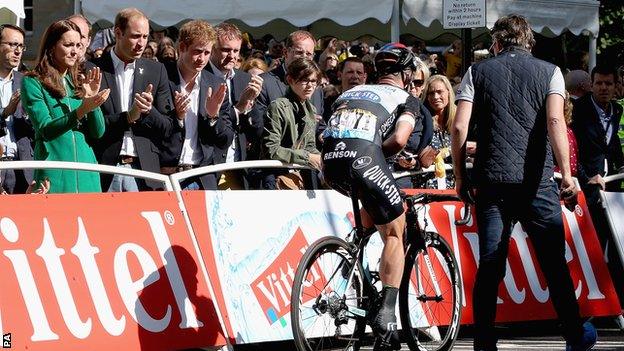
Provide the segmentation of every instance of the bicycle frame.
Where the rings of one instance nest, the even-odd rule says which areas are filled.
[[[420,203],[424,204],[436,201],[424,194],[419,195],[407,196],[403,199],[407,205],[406,216],[406,228],[404,234],[404,240],[405,244],[404,255],[407,255],[408,251],[412,245],[416,245],[416,247],[419,251],[423,251],[423,256],[436,296],[423,299],[428,300],[437,300],[441,299],[442,294],[440,286],[428,253],[426,252],[425,229],[420,227],[418,220],[418,214],[415,206]],[[355,226],[352,232],[354,236],[352,241],[346,240],[353,245],[352,251],[363,275],[363,287],[365,293],[361,296],[377,296],[378,292],[373,283],[373,278],[368,265],[365,265],[364,259],[364,250],[370,239],[370,235],[376,231],[373,227],[367,231],[363,226],[355,185],[351,185],[351,196]],[[455,222],[459,225],[465,225],[470,219],[470,205],[467,205],[463,218]],[[450,195],[437,195],[437,201],[452,200],[458,200],[458,197]],[[355,266],[350,268],[346,286],[352,284],[353,275]],[[357,315],[362,315],[360,310],[356,313],[349,311]]]

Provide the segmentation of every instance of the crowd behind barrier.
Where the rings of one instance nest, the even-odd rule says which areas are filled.
[[[87,19],[78,14],[52,24],[43,36],[37,61],[30,71],[20,61],[25,50],[23,29],[10,25],[0,25],[0,193],[143,192],[153,190],[174,190],[183,214],[189,211],[179,190],[305,189],[314,190],[327,189],[320,171],[323,135],[338,95],[358,85],[377,82],[372,58],[380,45],[363,41],[347,42],[334,38],[315,39],[308,31],[298,30],[282,41],[269,37],[253,38],[227,22],[214,27],[202,20],[187,21],[179,30],[151,31],[148,18],[137,9],[130,8],[119,11],[112,29],[94,34]],[[619,224],[622,182],[617,175],[624,173],[623,106],[622,67],[599,64],[589,72],[582,65],[565,75],[567,131],[571,157],[602,250],[608,253],[608,268],[612,277],[623,276],[624,254]],[[417,41],[408,47],[416,54],[416,73],[407,90],[422,101],[423,127],[400,154],[386,161],[402,180],[401,188],[453,189],[455,183],[450,152],[451,128],[455,115],[455,94],[462,79],[460,69],[462,41],[455,41],[441,53],[429,52],[424,42]],[[472,159],[479,147],[474,140],[476,124],[468,132],[467,153]],[[474,62],[488,58],[485,41],[467,51],[474,53]],[[620,301],[624,301],[624,280],[613,279]],[[325,157],[340,157],[339,145]],[[215,295],[205,273],[211,297]],[[609,250],[615,244],[619,250]]]
[[[135,47],[136,51],[120,58],[132,43],[125,35],[126,26],[136,13],[121,11],[115,27],[96,33],[91,32],[90,23],[80,14],[68,18],[79,27],[80,35],[76,56],[76,67],[94,67],[90,61],[99,66],[104,78],[101,89],[110,88],[112,93],[102,107],[106,118],[105,136],[88,141],[88,148],[93,148],[99,163],[157,171],[168,169],[166,173],[213,163],[263,159],[268,153],[261,153],[265,107],[276,97],[286,93],[285,71],[288,64],[301,55],[298,50],[301,39],[296,34],[283,41],[270,37],[253,38],[227,23],[219,26],[215,37],[190,37],[185,30],[173,27],[158,31],[140,28],[149,35]],[[218,122],[229,122],[231,137],[226,134],[213,134],[202,138],[204,127],[199,123],[200,136],[194,140],[204,150],[204,160],[183,159],[178,139],[188,142],[186,132],[194,133],[189,126],[176,127],[174,95],[180,86],[172,83],[171,95],[158,88],[167,81],[180,82],[175,76],[184,65],[184,53],[188,50],[189,38],[212,41],[212,53],[202,61],[204,74],[224,81],[230,88],[217,118]],[[426,167],[431,157],[440,165],[451,162],[445,146],[450,141],[443,126],[452,122],[454,106],[452,95],[462,77],[454,58],[461,60],[462,43],[457,39],[441,53],[431,52],[423,41],[408,43],[422,65],[423,74],[413,82],[413,94],[420,96],[432,115],[431,140],[425,145],[408,146],[405,150],[418,152],[418,161]],[[312,42],[303,56],[314,59],[322,70],[312,101],[318,115],[319,131],[331,113],[331,103],[337,95],[355,85],[374,82],[375,74],[372,59],[380,43],[361,41],[346,42],[337,38],[324,38]],[[21,76],[14,68],[27,73],[20,62],[23,51],[23,33],[9,25],[3,28],[3,52],[7,53],[0,75],[15,83],[6,85],[2,93],[2,130],[6,131],[0,142],[3,147],[2,160],[29,160],[34,152],[35,137],[31,118],[25,113],[27,109],[20,102]],[[112,50],[121,61],[135,62],[139,75],[150,74],[134,82],[142,86],[125,83],[124,87],[142,95],[146,87],[152,83],[152,101],[144,100],[144,113],[140,113],[137,122],[119,120],[125,110],[133,111],[133,96],[124,96],[114,82],[116,71],[109,66],[116,62],[106,59]],[[281,86],[277,92],[265,96],[263,92],[256,92],[263,101],[254,105],[254,94],[247,95],[246,106],[238,101],[243,91],[249,90],[249,75],[241,68],[254,69],[253,75],[270,80],[257,83],[270,93],[272,83]],[[571,72],[566,82],[573,101],[580,96],[591,92],[591,78],[587,72],[580,79],[578,73],[583,71],[582,62],[577,70]],[[23,193],[32,181],[33,174],[14,174],[8,173],[0,184],[7,193]],[[263,185],[264,173],[255,171],[236,177],[233,188],[254,189],[270,188]],[[404,186],[444,187],[453,187],[452,173],[445,174],[448,183],[443,186],[435,178],[440,178],[443,168],[439,166],[437,176]],[[437,97],[428,91],[419,91],[417,87],[428,87],[445,78],[449,80],[445,85],[449,97]],[[623,99],[622,74],[615,76],[611,99]],[[474,62],[487,58],[481,53],[488,43],[479,42],[472,49]],[[200,182],[200,188],[208,189],[217,188],[227,174],[217,174],[220,178],[210,183]],[[451,111],[440,115],[435,111],[434,99],[440,99]],[[620,110],[615,107],[614,129],[621,135]],[[103,175],[103,191],[109,190],[111,178]],[[149,183],[127,188],[145,190],[155,188]],[[161,62],[167,69],[164,73],[150,62]],[[132,133],[136,149],[128,145],[128,132]],[[154,85],[152,73],[161,71],[158,84]],[[37,155],[38,159],[52,159],[49,152]],[[313,176],[309,186],[318,187],[320,183]],[[259,64],[243,64],[247,61],[265,62],[267,68]],[[55,181],[64,184],[67,174]],[[402,161],[396,160],[395,167],[400,170]],[[173,160],[165,159],[164,155],[173,155]],[[320,149],[321,141],[317,140],[316,148]],[[443,74],[437,78],[429,77],[436,74]],[[53,180],[51,192],[56,190]],[[425,141],[430,139],[425,132]]]

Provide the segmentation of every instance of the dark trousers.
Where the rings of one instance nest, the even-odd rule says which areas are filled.
[[[475,325],[475,335],[474,346],[475,350],[497,350],[496,346],[497,338],[494,331],[494,324],[496,313],[498,288],[505,275],[510,236],[515,221],[520,221],[532,242],[539,264],[548,284],[551,299],[558,316],[563,326],[563,333],[566,340],[575,341],[582,335],[582,326],[572,281],[565,257],[565,243],[563,222],[557,187],[555,181],[544,181],[535,189],[529,189],[525,186],[512,184],[496,185],[478,188],[476,196],[476,211],[479,235],[479,264],[473,294],[473,306]]]
[[[0,170],[0,185],[7,193],[12,194],[23,194],[27,189],[29,185],[25,179],[24,170],[18,169],[6,169],[4,170]]]

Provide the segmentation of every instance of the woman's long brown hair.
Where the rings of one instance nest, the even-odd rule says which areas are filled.
[[[65,33],[72,30],[80,33],[79,26],[68,20],[60,20],[51,24],[47,29],[43,36],[39,50],[36,67],[26,75],[35,77],[40,81],[46,90],[55,98],[61,98],[67,95],[66,91],[61,73],[58,69],[58,63],[54,63],[53,51],[54,47]],[[76,94],[81,97],[82,93],[81,84],[79,81],[79,63],[77,62],[74,66],[69,68],[67,74],[69,74],[76,89]]]

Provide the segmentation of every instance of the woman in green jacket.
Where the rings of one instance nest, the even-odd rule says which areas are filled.
[[[276,99],[270,104],[264,117],[264,130],[262,144],[262,153],[265,159],[278,160],[287,163],[299,164],[309,166],[317,170],[321,170],[321,162],[320,153],[316,148],[315,134],[317,123],[315,109],[310,100],[320,79],[321,72],[316,63],[309,59],[299,58],[289,64],[287,74],[287,80],[289,87],[285,97]],[[268,183],[272,182],[268,176],[264,180],[264,188],[272,188]]]
[[[101,74],[98,68],[90,70],[79,81],[78,62],[81,45],[79,28],[70,21],[60,20],[49,26],[43,37],[36,67],[23,79],[21,97],[23,106],[32,122],[35,132],[34,160],[40,160],[97,163],[93,150],[87,142],[102,137],[105,128],[103,115],[99,107],[108,97],[110,90],[99,91]],[[45,179],[49,179],[51,184],[50,193],[101,192],[99,173],[95,172],[53,169],[35,170],[35,179],[39,185]]]

